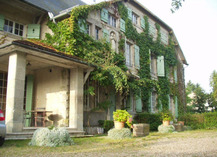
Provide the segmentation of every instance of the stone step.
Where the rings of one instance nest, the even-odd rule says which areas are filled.
[[[5,139],[8,140],[22,140],[31,139],[35,130],[39,128],[34,128],[30,127],[32,128],[23,128],[23,132],[12,133],[8,133],[7,132],[6,137]],[[68,131],[70,135],[70,137],[85,137],[87,136],[83,134],[86,132],[82,131],[77,131],[76,129],[72,128],[66,128]]]

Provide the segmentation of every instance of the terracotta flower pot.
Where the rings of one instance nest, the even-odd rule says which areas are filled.
[[[124,124],[126,124],[124,122],[114,121],[115,130],[116,129],[120,129],[124,128]]]
[[[167,121],[163,121],[163,126],[169,126],[170,125],[170,121],[168,119]]]
[[[180,124],[184,126],[184,121],[178,121],[178,124]]]

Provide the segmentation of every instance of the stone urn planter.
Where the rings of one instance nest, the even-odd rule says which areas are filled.
[[[168,120],[164,120],[163,122],[163,126],[169,126],[170,125],[170,121]]]

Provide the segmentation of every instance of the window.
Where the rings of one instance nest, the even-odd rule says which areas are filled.
[[[2,109],[4,113],[5,116],[6,104],[6,98],[7,84],[7,73],[1,72],[0,73],[0,109]]]
[[[126,65],[128,66],[132,66],[131,57],[131,45],[128,43],[126,43],[126,50],[125,54],[126,60]]]
[[[86,32],[89,36],[90,34],[90,24],[86,24]]]
[[[116,18],[113,16],[109,14],[108,17],[108,24],[114,27],[116,27]]]
[[[99,40],[99,36],[100,28],[96,27],[95,28],[95,39],[98,40]]]
[[[156,104],[157,96],[156,92],[151,92],[150,99],[150,107],[151,113],[156,113],[157,109],[156,106],[157,108]]]
[[[133,24],[138,24],[138,16],[134,13],[132,13],[132,20]]]
[[[24,36],[23,35],[24,26],[22,24],[16,23],[12,21],[5,19],[4,24],[4,31],[15,34],[20,36]]]

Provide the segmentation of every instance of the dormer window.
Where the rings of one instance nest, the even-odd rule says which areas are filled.
[[[21,36],[23,36],[24,25],[23,27],[23,25],[6,19],[4,21],[4,26],[3,30],[7,32]]]

